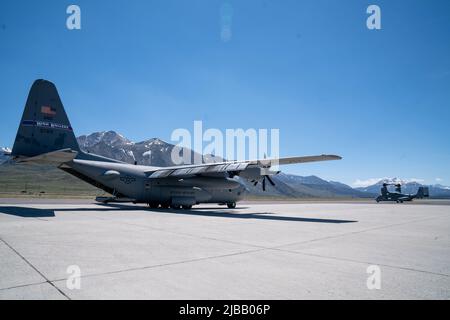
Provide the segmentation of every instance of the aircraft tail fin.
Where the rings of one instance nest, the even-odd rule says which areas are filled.
[[[422,187],[419,187],[417,192],[416,197],[417,198],[421,199],[422,198],[429,197],[429,188],[427,187],[420,186]]]
[[[77,141],[55,86],[52,82],[40,79],[34,82],[30,90],[11,154],[14,157],[35,157],[44,154],[64,149],[69,149],[79,153],[80,150]]]

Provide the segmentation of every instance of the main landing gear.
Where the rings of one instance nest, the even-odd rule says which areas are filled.
[[[159,207],[159,204],[158,203],[150,202],[152,203],[148,203],[149,207],[153,209],[155,209]]]
[[[230,202],[232,203],[227,203],[227,207],[231,209],[237,208],[236,207],[236,202]]]
[[[192,209],[192,205],[178,205],[166,203],[161,203],[151,202],[147,204],[152,209],[156,209],[158,208],[167,209],[169,208],[178,210],[179,209],[189,210]]]
[[[192,209],[192,205],[180,205],[167,203],[163,203],[149,202],[148,205],[151,209],[155,209],[159,208],[166,209],[170,208],[176,210],[182,209],[185,210],[190,210]],[[230,209],[235,209],[236,207],[236,202],[228,202],[230,203],[226,203],[227,207]],[[222,205],[224,204],[223,202]]]

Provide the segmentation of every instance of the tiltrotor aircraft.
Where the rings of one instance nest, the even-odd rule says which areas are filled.
[[[271,176],[280,172],[270,171],[271,166],[277,161],[279,165],[342,159],[334,155],[326,155],[240,161],[161,167],[134,165],[84,152],[80,149],[54,83],[40,79],[34,82],[30,90],[13,148],[10,155],[15,162],[23,163],[52,164],[64,171],[111,194],[113,197],[103,197],[96,200],[106,202],[123,202],[146,203],[152,208],[161,208],[189,209],[194,205],[202,203],[211,203],[226,204],[230,208],[235,208],[236,202],[242,199],[246,189],[236,176],[256,183],[261,182],[262,188],[266,190],[266,180],[274,186]]]
[[[428,187],[422,187],[424,186],[419,187],[417,192],[415,195],[409,194],[402,194],[401,187],[400,183],[395,184],[391,183],[383,183],[381,190],[381,194],[376,198],[376,202],[385,201],[391,201],[399,203],[403,203],[405,201],[411,201],[415,198],[420,198],[429,197],[429,191]],[[395,185],[395,192],[389,192],[387,187],[390,185]]]

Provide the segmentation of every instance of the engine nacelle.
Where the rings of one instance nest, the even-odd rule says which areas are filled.
[[[240,173],[239,176],[248,180],[258,180],[262,178],[264,176],[270,176],[278,174],[281,171],[271,171],[270,169],[257,167],[250,167],[252,168],[248,168]]]

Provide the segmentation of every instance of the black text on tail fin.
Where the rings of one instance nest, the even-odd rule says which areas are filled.
[[[19,127],[12,151],[12,156],[20,156],[31,157],[50,152],[63,149],[71,149],[79,152],[79,147],[54,83],[44,80],[36,80],[33,84],[30,90],[23,115]]]

